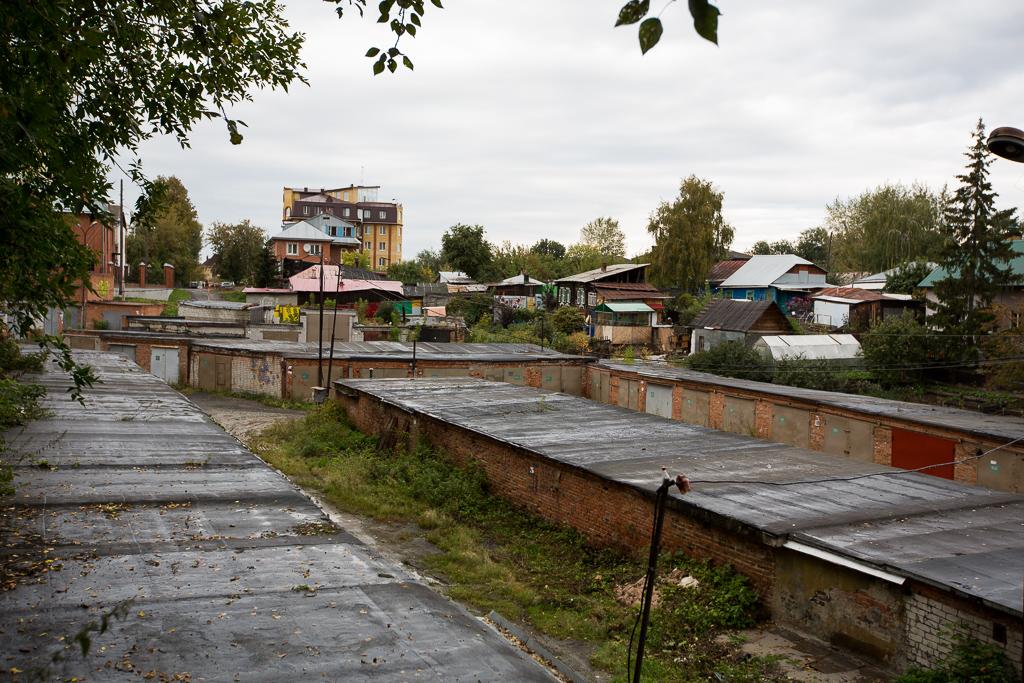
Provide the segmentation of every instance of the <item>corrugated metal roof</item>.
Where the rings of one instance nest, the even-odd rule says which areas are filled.
[[[754,255],[747,261],[734,273],[719,286],[724,288],[733,287],[768,287],[792,268],[797,265],[813,265],[811,262],[796,255],[788,254],[784,255]]]
[[[531,277],[520,274],[507,278],[494,284],[493,286],[509,286],[522,285],[541,286],[547,284]]]
[[[475,281],[465,273],[461,271],[439,271],[439,282],[442,283],[465,284],[475,284]]]
[[[824,289],[818,290],[812,298],[835,297],[845,300],[851,300],[855,303],[870,301],[877,301],[886,298],[879,290],[870,290],[853,287],[830,287]]]
[[[763,336],[754,344],[754,348],[767,350],[775,360],[804,358],[805,359],[851,359],[860,356],[861,347],[855,336],[850,334],[835,334],[831,335],[771,335]]]
[[[980,599],[1011,615],[1021,613],[1020,567],[1024,561],[1024,534],[1019,533],[1024,496],[955,482],[693,425],[558,393],[473,379],[401,380],[342,380],[335,383],[415,413],[428,416],[652,495],[661,481],[661,467],[687,474],[696,483],[689,494],[669,493],[669,503],[683,515],[696,514],[714,524],[760,532],[773,541],[792,539],[873,565],[884,571],[917,578],[945,590]],[[802,482],[777,487],[760,482]]]
[[[692,321],[689,326],[693,328],[706,328],[744,332],[748,331],[773,307],[777,308],[779,315],[785,315],[775,302],[725,299],[713,299]]]
[[[315,241],[332,242],[334,239],[306,221],[300,221],[286,227],[269,239],[279,241],[288,240]]]
[[[610,276],[632,271],[637,269],[646,268],[649,264],[620,263],[609,265],[603,268],[598,268],[569,276],[556,280],[556,282],[567,282],[585,283],[598,281]]]
[[[713,283],[719,283],[726,280],[748,261],[750,257],[736,259],[731,259],[720,261],[714,265],[708,275],[707,280]]]
[[[191,300],[179,302],[179,307],[188,307],[206,309],[233,310],[247,310],[256,306],[254,303],[236,302],[221,300]]]
[[[653,313],[654,309],[643,303],[611,303],[603,303],[594,310],[600,312],[627,313]]]

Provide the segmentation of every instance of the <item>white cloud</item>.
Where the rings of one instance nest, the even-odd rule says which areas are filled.
[[[620,219],[633,252],[649,245],[644,227],[650,210],[675,194],[680,179],[692,173],[712,180],[725,194],[725,214],[737,229],[736,247],[746,247],[759,239],[789,238],[821,221],[826,202],[890,181],[954,184],[975,120],[981,115],[988,125],[1024,125],[1019,93],[1024,90],[1016,31],[1024,24],[1024,4],[1010,0],[973,5],[948,1],[832,3],[781,0],[771,3],[721,0],[720,48],[698,38],[691,29],[684,2],[671,3],[662,15],[667,27],[661,45],[644,57],[637,50],[635,28],[611,28],[621,2],[585,0],[450,0],[443,11],[429,12],[417,39],[405,41],[417,70],[372,78],[365,48],[389,40],[374,18],[336,20],[330,4],[293,2],[287,10],[294,26],[309,36],[304,52],[310,86],[254,94],[255,100],[232,113],[249,124],[243,146],[231,147],[221,123],[202,124],[187,151],[164,139],[143,148],[148,173],[178,175],[187,186],[204,223],[248,218],[273,231],[279,220],[282,185],[322,186],[364,181],[382,185],[382,196],[404,202],[406,213],[405,255],[439,244],[444,228],[457,222],[484,224],[491,241],[575,240],[586,221],[604,214]],[[1024,165],[998,161],[993,166],[992,182],[1004,205],[1024,206]]]

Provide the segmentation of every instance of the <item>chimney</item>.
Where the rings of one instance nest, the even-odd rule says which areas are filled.
[[[606,263],[602,263],[601,268],[601,272],[606,272],[608,264]]]
[[[138,273],[139,287],[143,289],[146,285],[146,273],[147,265],[143,262],[138,263]]]
[[[163,264],[164,282],[164,287],[173,290],[175,278],[175,270],[174,266],[168,263]]]
[[[523,284],[525,285],[529,284],[529,278],[527,274],[526,274],[524,270],[521,274],[523,278]]]

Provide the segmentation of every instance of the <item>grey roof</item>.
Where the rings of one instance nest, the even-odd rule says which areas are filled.
[[[723,288],[736,287],[768,287],[796,265],[814,265],[810,262],[796,255],[788,254],[784,255],[754,255],[719,286]]]
[[[403,285],[403,290],[406,297],[422,297],[428,294],[441,295],[448,295],[448,286],[444,283],[419,283],[415,285]]]
[[[688,327],[695,328],[709,328],[730,331],[746,332],[762,318],[773,307],[777,309],[780,315],[785,315],[774,301],[753,301],[715,298],[691,321]]]
[[[416,357],[422,360],[503,361],[550,360],[567,361],[571,360],[590,361],[591,357],[562,354],[550,348],[543,348],[535,344],[521,343],[464,343],[418,342],[416,346]],[[316,358],[318,354],[317,343],[258,340],[244,338],[194,339],[191,346],[196,349],[221,349],[235,351],[280,354],[287,358]],[[411,361],[413,352],[413,342],[376,341],[372,342],[335,342],[334,357],[338,359],[370,359]],[[325,347],[323,352],[326,359],[329,350]]]
[[[286,226],[278,233],[270,237],[271,240],[281,241],[285,240],[318,241],[322,241],[329,242],[335,240],[333,238],[308,222],[303,220]]]
[[[543,286],[545,283],[531,277],[520,274],[505,279],[492,285],[493,286],[513,286],[520,285]]]
[[[462,271],[439,271],[439,283],[464,284],[476,284],[475,280]]]
[[[681,380],[765,393],[781,397],[805,401],[810,403],[869,414],[889,417],[939,428],[949,428],[998,441],[1008,441],[1024,436],[1024,418],[993,415],[955,408],[907,402],[846,393],[824,391],[727,377],[694,371],[661,363],[637,360],[630,365],[615,361],[599,361],[600,366],[635,373],[649,379]]]
[[[651,496],[661,481],[660,466],[688,475],[695,489],[684,497],[673,491],[669,502],[683,513],[729,528],[744,527],[767,536],[774,545],[791,539],[950,591],[975,598],[1015,616],[1021,613],[1020,567],[1024,565],[1024,534],[1020,533],[1024,495],[999,492],[893,468],[861,462],[715,430],[553,392],[473,379],[341,380],[334,384],[371,395],[408,411],[448,422],[479,434],[639,490]]]
[[[651,264],[645,263],[640,264],[626,263],[621,263],[608,265],[603,268],[598,268],[573,275],[558,279],[554,282],[568,282],[585,283],[598,281],[610,276],[644,268]]]
[[[17,514],[8,516],[3,551],[52,560],[48,572],[22,579],[15,588],[0,592],[0,644],[5,666],[30,671],[50,667],[40,679],[140,680],[143,672],[189,672],[192,680],[412,680],[552,680],[544,670],[484,624],[334,523],[302,492],[212,422],[192,402],[134,364],[111,354],[79,353],[76,358],[95,367],[103,381],[87,391],[85,407],[67,398],[68,377],[51,365],[41,378],[51,416],[29,424],[8,442],[25,460],[15,468]],[[128,599],[129,617],[111,620],[108,633],[94,633],[92,653],[87,660],[72,652],[56,667],[50,659],[74,633]],[[124,658],[133,670],[103,667]],[[52,470],[33,466],[43,452]],[[314,590],[296,592],[303,583]]]

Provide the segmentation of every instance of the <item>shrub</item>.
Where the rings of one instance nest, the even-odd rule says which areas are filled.
[[[961,638],[949,655],[939,666],[932,670],[912,669],[896,679],[896,683],[1014,683],[1020,680],[1011,662],[999,647],[969,638]]]
[[[695,370],[726,376],[770,382],[773,375],[771,362],[760,353],[747,347],[742,341],[728,341],[717,345],[706,351],[692,354],[686,358],[686,365]]]
[[[876,379],[884,385],[890,386],[920,382],[925,376],[924,367],[933,359],[933,341],[926,328],[911,313],[906,313],[902,316],[889,318],[874,325],[861,338],[862,351],[868,368]]]
[[[588,353],[590,349],[590,338],[585,332],[576,332],[559,338],[556,345],[557,350],[566,353],[579,355]]]
[[[376,309],[375,317],[385,322],[389,322],[391,320],[394,309],[394,305],[390,302],[385,301],[379,304]]]
[[[562,334],[568,335],[582,330],[585,324],[585,317],[583,313],[580,309],[570,306],[563,306],[548,314],[547,319],[548,323],[554,331]]]
[[[447,306],[447,314],[463,317],[467,325],[471,327],[477,324],[482,318],[491,316],[493,304],[493,298],[490,294],[482,293],[473,293],[452,297]]]

